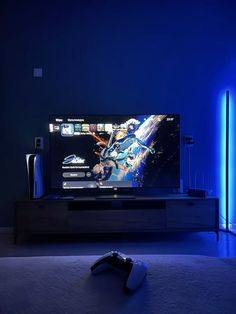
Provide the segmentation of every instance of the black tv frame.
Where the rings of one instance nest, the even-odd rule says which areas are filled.
[[[62,113],[64,114],[49,114],[49,124],[51,120],[51,117],[75,117],[82,116],[80,117],[93,116],[99,116],[103,117],[108,116],[126,116],[159,115],[173,115],[178,116],[179,128],[179,166],[179,184],[175,186],[168,187],[150,187],[146,186],[142,187],[116,187],[103,189],[99,188],[68,189],[58,188],[52,187],[51,180],[51,139],[50,132],[48,132],[49,140],[49,158],[50,162],[48,167],[50,176],[49,177],[49,184],[48,188],[49,194],[67,198],[71,198],[83,196],[90,196],[92,195],[98,198],[131,198],[136,196],[148,195],[146,196],[157,195],[175,194],[180,189],[181,169],[181,161],[180,138],[181,140],[180,131],[180,113],[147,113],[143,114],[137,113],[114,114],[110,113],[102,114],[101,113],[97,114],[68,114]]]

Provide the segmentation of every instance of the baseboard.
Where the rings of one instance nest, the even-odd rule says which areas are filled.
[[[12,234],[13,232],[13,228],[11,227],[0,227],[0,234]]]

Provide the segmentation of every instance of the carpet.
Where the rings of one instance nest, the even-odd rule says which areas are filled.
[[[133,257],[145,261],[148,265],[148,273],[142,285],[135,293],[128,295],[123,292],[124,275],[119,272],[111,271],[95,276],[91,275],[89,268],[98,256],[71,256],[37,257],[6,257],[0,258],[0,314],[7,314],[75,314],[117,313],[122,314],[128,313],[183,314],[211,314],[229,314],[236,313],[236,259],[223,259],[214,257],[183,255],[138,255]]]

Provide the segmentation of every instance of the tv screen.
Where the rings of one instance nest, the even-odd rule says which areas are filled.
[[[64,116],[56,115],[50,116],[49,126],[50,138],[51,178],[51,189],[88,189],[141,188],[145,187],[158,188],[175,188],[179,187],[180,179],[180,148],[179,141],[180,137],[179,126],[179,114],[157,114],[155,115],[82,115]]]

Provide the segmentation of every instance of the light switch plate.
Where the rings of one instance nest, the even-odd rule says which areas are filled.
[[[33,76],[36,77],[43,77],[43,69],[41,68],[33,68]]]

